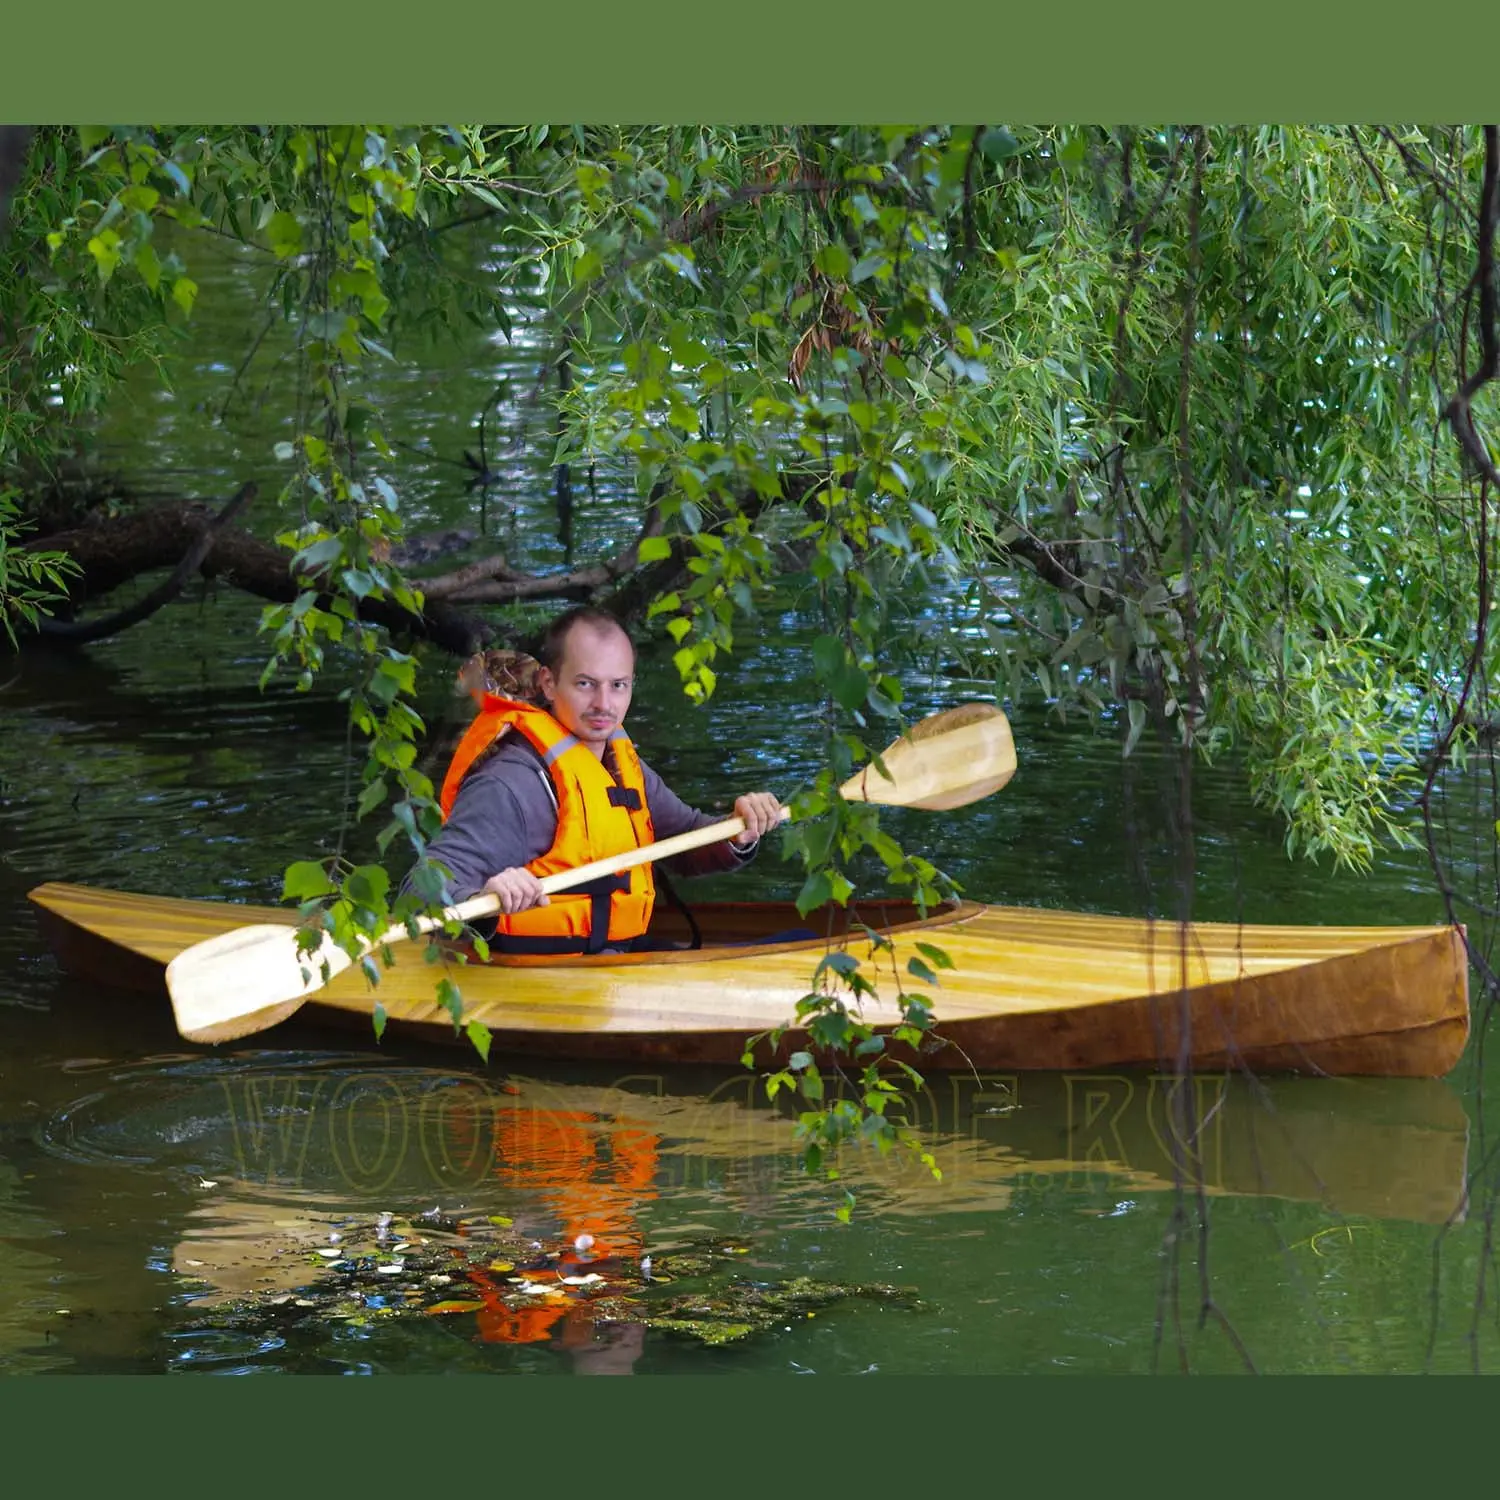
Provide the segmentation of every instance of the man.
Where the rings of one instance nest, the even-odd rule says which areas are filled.
[[[480,713],[455,754],[442,790],[445,826],[429,846],[428,856],[451,871],[450,892],[455,902],[486,890],[501,898],[492,945],[501,951],[532,953],[598,952],[637,945],[649,926],[656,888],[649,864],[550,898],[542,893],[541,878],[718,821],[684,804],[637,755],[622,726],[633,693],[634,647],[620,623],[602,610],[579,606],[554,621],[538,653],[537,692],[545,708],[490,694],[482,696]],[[778,800],[767,792],[738,796],[733,809],[747,827],[737,838],[679,856],[670,863],[686,875],[736,869],[753,855],[761,835],[776,826],[781,815]]]

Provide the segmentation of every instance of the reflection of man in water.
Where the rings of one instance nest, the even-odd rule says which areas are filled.
[[[474,1268],[466,1273],[485,1305],[478,1315],[479,1338],[487,1342],[530,1343],[553,1339],[573,1352],[576,1373],[629,1373],[643,1346],[644,1328],[638,1324],[596,1325],[587,1288],[566,1286],[563,1280],[593,1272],[607,1277],[623,1263],[639,1262],[645,1244],[635,1217],[637,1204],[655,1198],[658,1136],[647,1129],[587,1111],[511,1107],[495,1109],[491,1117],[496,1177],[506,1188],[539,1193],[544,1206],[559,1220],[567,1248],[548,1272],[527,1272],[531,1281],[550,1285],[548,1294],[512,1308],[505,1299],[518,1300],[507,1273]]]

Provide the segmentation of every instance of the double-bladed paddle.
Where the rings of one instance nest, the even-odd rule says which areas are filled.
[[[234,1040],[266,1029],[291,1016],[309,997],[357,960],[325,934],[316,950],[300,951],[289,925],[258,924],[223,933],[184,950],[167,967],[166,978],[178,1030],[188,1040],[214,1043]],[[839,788],[844,799],[943,811],[965,805],[1002,788],[1017,769],[1012,736],[1006,717],[991,704],[973,703],[935,715],[918,723],[880,755],[885,774],[872,762]],[[744,821],[735,817],[542,879],[541,887],[548,895],[732,837],[744,831]],[[419,934],[499,913],[500,897],[488,892],[412,924]],[[394,926],[371,943],[365,954],[413,936],[405,924]]]

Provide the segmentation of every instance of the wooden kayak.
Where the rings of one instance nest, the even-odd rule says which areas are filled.
[[[921,918],[914,908],[889,904],[862,912],[866,921],[892,938],[901,973],[919,940],[943,947],[955,965],[929,993],[944,1044],[922,1053],[922,1067],[1067,1070],[1125,1067],[1309,1072],[1336,1075],[1438,1077],[1455,1066],[1468,1035],[1467,965],[1461,932],[1454,927],[1305,927],[1163,922],[965,902]],[[701,948],[569,958],[510,956],[489,965],[453,964],[467,1015],[489,1026],[496,1050],[539,1055],[655,1062],[738,1063],[747,1038],[790,1020],[825,940],[763,941],[804,921],[788,903],[742,903],[697,907]],[[49,882],[29,892],[43,936],[66,969],[94,981],[165,996],[164,967],[179,951],[216,934],[257,922],[296,923],[286,909],[134,894]],[[378,990],[393,1036],[463,1042],[433,994],[438,973],[416,945],[397,945]],[[298,1014],[309,1022],[368,1023],[374,992],[357,966],[312,995]],[[875,1025],[895,1023],[898,1007],[886,995],[863,1010]],[[652,932],[686,941],[687,928],[665,911]],[[878,961],[889,991],[894,970],[887,954]],[[854,937],[850,950],[868,956],[868,940]]]

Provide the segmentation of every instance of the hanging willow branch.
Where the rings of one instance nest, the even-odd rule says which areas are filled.
[[[0,239],[4,236],[8,219],[9,202],[24,168],[33,128],[29,126],[0,125]]]
[[[1197,336],[1197,288],[1202,266],[1200,228],[1207,143],[1203,129],[1194,131],[1193,173],[1188,210],[1188,260],[1184,282],[1178,399],[1177,475],[1180,540],[1183,576],[1181,607],[1187,652],[1188,673],[1185,721],[1190,737],[1202,716],[1204,704],[1203,677],[1197,642],[1197,598],[1193,575],[1194,543],[1193,497],[1194,483],[1190,421],[1193,359]]]
[[[1477,281],[1479,312],[1480,365],[1465,379],[1443,413],[1468,459],[1491,486],[1500,486],[1500,473],[1473,421],[1472,402],[1475,395],[1500,372],[1500,341],[1497,337],[1497,291],[1495,282],[1494,241],[1497,219],[1500,214],[1500,130],[1492,125],[1484,127],[1485,159],[1478,214]]]

